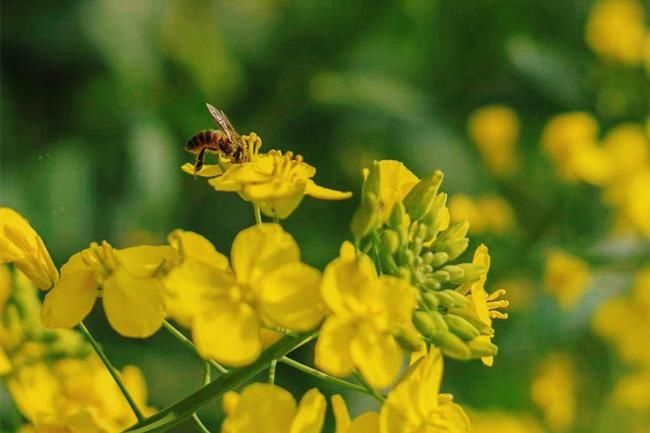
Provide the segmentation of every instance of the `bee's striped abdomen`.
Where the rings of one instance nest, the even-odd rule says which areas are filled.
[[[196,153],[200,152],[204,148],[216,151],[220,150],[221,132],[216,130],[204,130],[199,132],[190,138],[187,143],[185,147],[189,152]]]

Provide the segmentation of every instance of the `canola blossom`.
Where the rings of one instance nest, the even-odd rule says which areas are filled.
[[[343,200],[351,195],[314,184],[315,169],[290,152],[258,153],[262,141],[254,134],[242,137],[249,153],[244,162],[236,163],[220,158],[217,164],[204,164],[196,174],[193,166],[184,166],[184,171],[206,179],[215,190],[234,192],[253,205],[254,224],[236,233],[228,255],[200,233],[176,228],[168,236],[168,244],[115,248],[107,242],[95,243],[71,256],[58,271],[38,235],[18,212],[3,207],[0,255],[8,265],[0,265],[0,373],[25,423],[24,431],[47,433],[57,431],[86,432],[151,431],[152,426],[170,428],[192,421],[202,431],[209,431],[195,412],[216,397],[221,397],[226,417],[220,429],[224,433],[322,433],[328,401],[317,387],[306,392],[298,402],[290,392],[275,384],[277,362],[332,384],[374,397],[379,407],[352,419],[340,393],[331,398],[337,433],[469,432],[468,416],[450,395],[440,393],[444,356],[464,361],[481,359],[490,366],[497,351],[492,319],[507,317],[503,290],[490,291],[486,286],[490,262],[486,245],[479,245],[471,263],[458,261],[469,245],[467,221],[450,220],[446,194],[440,191],[444,174],[437,170],[420,179],[400,161],[377,161],[364,171],[360,204],[351,219],[351,240],[342,242],[339,253],[321,270],[302,261],[299,243],[279,222],[293,214],[305,195],[327,200]],[[147,339],[162,327],[207,364],[203,388],[160,411],[148,405],[146,382],[137,366],[115,367],[84,322],[99,298],[109,325],[122,337]],[[290,357],[290,352],[314,340],[313,368]],[[249,382],[268,369],[268,382]],[[49,289],[41,304],[34,287]],[[217,369],[220,375],[213,380],[211,369]]]

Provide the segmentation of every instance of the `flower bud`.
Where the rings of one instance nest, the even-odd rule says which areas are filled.
[[[413,220],[418,220],[427,214],[433,204],[439,187],[443,178],[442,171],[436,170],[429,176],[423,179],[415,185],[404,199],[404,204],[408,213]]]
[[[465,221],[464,222],[460,222],[453,225],[439,235],[435,242],[433,244],[433,249],[440,252],[446,252],[449,256],[449,260],[452,260],[459,256],[464,252],[468,245],[469,240],[465,237],[469,228],[469,223]]]
[[[444,265],[444,263],[448,262],[449,258],[449,254],[445,252],[436,252],[435,254],[434,252],[432,259],[430,263],[432,266],[437,267]]]
[[[483,338],[475,338],[466,343],[467,344],[472,353],[472,358],[487,357],[496,355],[498,351],[498,347],[492,343],[488,340]]]
[[[447,282],[450,280],[450,273],[444,270],[439,270],[432,273],[432,277],[438,281],[442,283]]]
[[[464,275],[465,277],[465,272],[463,268],[457,265],[448,265],[444,267],[438,272],[447,272],[449,275],[449,282],[453,284],[458,284],[463,281]]]
[[[350,225],[351,232],[356,239],[361,239],[381,225],[381,218],[380,213],[376,211],[378,200],[377,196],[368,193],[362,200],[362,202],[353,215]]]
[[[394,205],[394,206],[389,217],[388,224],[391,228],[396,229],[401,228],[407,220],[410,224],[409,218],[403,203],[399,202]]]
[[[456,315],[461,317],[466,320],[470,323],[479,331],[481,335],[492,336],[494,335],[494,329],[489,325],[481,321],[476,314],[471,308],[468,308],[469,304],[467,306],[459,308],[460,307],[455,307],[448,310],[448,313]]]
[[[462,339],[466,341],[472,340],[480,335],[480,332],[470,322],[459,316],[452,314],[447,314],[445,318],[451,332],[452,332],[458,336]]]
[[[476,264],[472,263],[464,263],[457,265],[464,270],[464,275],[460,283],[464,283],[476,281],[487,273],[488,269],[486,266]]]
[[[445,321],[443,316],[439,313],[435,311],[428,311],[418,310],[413,315],[413,323],[418,331],[425,337],[430,337],[440,331],[448,331],[448,326]]]
[[[437,309],[439,305],[439,301],[437,296],[433,293],[429,292],[425,292],[420,296],[422,296],[422,300],[425,305],[429,308],[433,310]]]
[[[381,237],[382,243],[384,250],[390,254],[394,254],[398,249],[400,245],[399,235],[394,231],[389,229],[383,232]]]
[[[448,308],[461,307],[466,307],[469,303],[467,298],[459,293],[453,290],[442,290],[435,293],[439,300],[442,305]]]
[[[464,341],[450,331],[440,331],[433,335],[430,339],[435,345],[439,347],[445,355],[455,359],[464,360],[471,359],[472,354],[470,349]]]
[[[404,350],[413,352],[419,350],[422,346],[423,342],[421,336],[412,327],[408,326],[403,326],[399,325],[395,330],[393,334],[395,339],[398,343]]]

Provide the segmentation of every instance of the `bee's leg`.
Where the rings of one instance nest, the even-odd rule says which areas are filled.
[[[204,146],[197,155],[196,160],[194,166],[194,177],[196,178],[198,172],[200,171],[204,164],[204,161],[206,149]]]

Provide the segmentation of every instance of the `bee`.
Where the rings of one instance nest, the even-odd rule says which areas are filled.
[[[201,169],[204,163],[206,152],[212,152],[235,163],[240,163],[248,161],[248,157],[241,135],[237,132],[224,112],[216,108],[210,104],[206,104],[209,112],[215,121],[219,125],[220,130],[212,129],[204,130],[197,133],[189,139],[185,146],[185,150],[196,155],[196,161],[194,165],[195,173]]]

